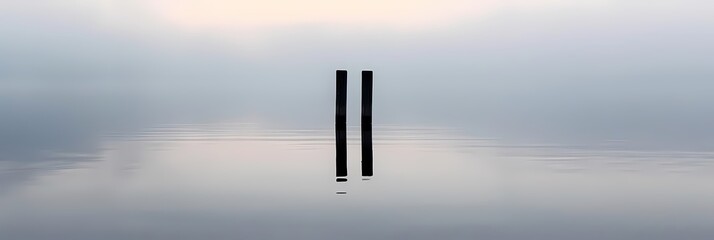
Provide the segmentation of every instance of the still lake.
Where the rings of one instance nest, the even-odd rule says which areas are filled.
[[[406,86],[393,75],[376,73],[373,136],[374,177],[362,177],[359,117],[359,80],[350,76],[347,138],[348,182],[335,181],[334,82],[331,70],[309,76],[308,85],[281,85],[281,80],[265,80],[253,85],[186,82],[76,83],[63,85],[4,83],[0,104],[0,239],[396,239],[714,239],[714,150],[710,125],[714,112],[706,107],[713,99],[698,89],[617,90],[588,86],[560,84],[565,88],[514,87],[507,84],[475,88],[467,83]]]

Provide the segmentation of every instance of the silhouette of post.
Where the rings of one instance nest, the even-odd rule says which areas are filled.
[[[347,154],[346,131],[346,121],[347,87],[347,70],[336,70],[336,115],[335,120],[336,142],[336,173],[337,181],[340,182],[346,181],[347,173]]]
[[[362,71],[362,119],[361,124],[372,124],[372,109],[373,75],[373,71]]]
[[[347,173],[347,152],[346,129],[346,123],[337,123],[336,126],[336,176],[338,182],[342,182],[346,181]]]
[[[347,70],[337,70],[336,73],[336,119],[335,117],[336,124],[346,123],[347,93]]]
[[[364,177],[373,177],[373,159],[372,136],[372,125],[368,124],[362,123],[361,133],[362,149],[362,163],[361,161],[362,175]]]
[[[362,111],[361,124],[362,158],[361,164],[363,177],[369,177],[373,176],[373,160],[372,137],[372,112],[373,78],[373,71],[362,71]]]

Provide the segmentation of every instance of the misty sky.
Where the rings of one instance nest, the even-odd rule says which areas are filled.
[[[709,11],[714,4],[696,0],[673,1],[651,0],[610,1],[606,0],[560,1],[555,0],[411,1],[256,1],[200,0],[169,1],[51,0],[23,1],[2,0],[0,4],[0,46],[3,79],[58,78],[145,78],[190,72],[226,76],[230,74],[265,75],[265,69],[283,68],[292,71],[308,71],[319,68],[373,68],[403,74],[450,76],[465,78],[559,78],[597,78],[622,76],[667,78],[676,77],[694,78],[711,74],[714,33],[709,29],[714,20]]]
[[[24,100],[36,99],[38,90],[43,98],[58,92],[91,89],[87,96],[114,96],[125,90],[142,96],[131,100],[141,107],[152,101],[163,101],[175,108],[208,109],[207,105],[219,110],[248,107],[257,113],[279,109],[287,111],[286,122],[307,118],[303,111],[329,117],[332,110],[332,80],[335,69],[350,69],[353,88],[358,88],[358,71],[367,68],[376,70],[375,101],[376,122],[422,122],[439,125],[472,126],[477,133],[502,134],[509,132],[545,134],[588,132],[600,139],[651,138],[682,140],[713,140],[707,126],[713,121],[714,59],[713,3],[699,0],[592,0],[572,1],[550,0],[333,1],[315,0],[302,1],[154,0],[36,0],[30,1],[0,0],[0,79],[3,97],[24,96]],[[358,108],[357,94],[350,93],[351,110]],[[189,106],[185,103],[201,100],[211,104]],[[73,102],[86,102],[74,92]]]

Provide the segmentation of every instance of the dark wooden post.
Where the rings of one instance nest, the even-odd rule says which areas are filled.
[[[372,112],[373,80],[373,71],[362,71],[362,124],[372,124]]]
[[[372,137],[372,109],[373,75],[373,71],[362,71],[362,111],[361,124],[362,158],[361,164],[363,177],[369,177],[373,176],[373,160]]]
[[[346,123],[347,93],[347,70],[337,70],[336,73],[336,124]]]
[[[340,182],[346,181],[347,173],[347,154],[346,131],[347,85],[347,70],[336,70],[336,115],[335,120],[336,142],[336,173],[337,181]]]

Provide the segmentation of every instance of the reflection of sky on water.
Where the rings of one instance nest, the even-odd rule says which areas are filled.
[[[8,185],[9,190],[0,193],[0,237],[11,239],[47,239],[54,235],[82,239],[106,238],[110,239],[143,238],[164,239],[210,237],[218,239],[239,238],[279,238],[316,239],[337,236],[344,239],[409,237],[414,239],[453,238],[480,236],[492,239],[541,239],[564,238],[593,239],[670,239],[674,237],[701,239],[712,236],[714,190],[710,185],[713,153],[629,151],[623,142],[589,148],[574,146],[536,145],[510,145],[496,139],[469,137],[453,129],[380,125],[374,127],[375,177],[363,182],[359,173],[359,133],[355,127],[348,132],[350,181],[343,183],[334,182],[334,130],[327,128],[271,128],[261,124],[223,122],[210,124],[166,124],[135,131],[107,133],[100,138],[92,161],[78,161],[61,169],[41,168],[27,182]]]
[[[709,98],[696,94],[677,100],[676,88],[669,97],[650,96],[617,105],[604,96],[587,95],[579,102],[577,94],[536,90],[519,94],[516,88],[492,86],[467,91],[450,85],[427,84],[401,88],[405,78],[376,71],[374,144],[375,176],[366,182],[360,178],[359,128],[351,128],[348,136],[350,180],[336,184],[334,177],[333,68],[323,74],[306,75],[305,91],[288,91],[290,84],[273,92],[266,89],[281,82],[268,80],[243,88],[246,83],[149,81],[145,83],[68,84],[60,87],[18,82],[0,95],[3,113],[0,136],[0,238],[47,239],[60,235],[77,239],[176,238],[292,237],[310,239],[343,234],[346,239],[407,237],[418,239],[481,237],[495,239],[552,238],[667,239],[684,236],[708,239],[711,235],[713,189],[708,184],[712,170],[709,112],[699,109]],[[349,92],[349,125],[358,125],[359,92]],[[350,81],[350,90],[359,89],[358,81]]]

